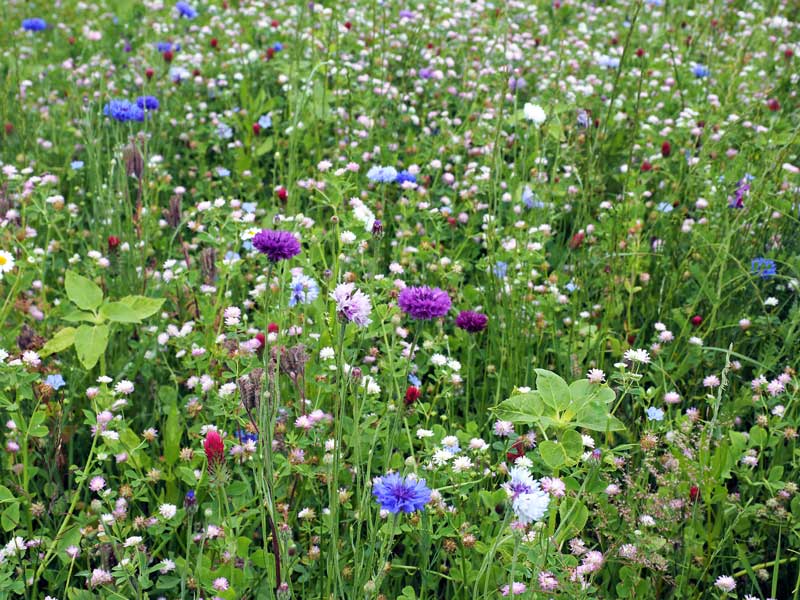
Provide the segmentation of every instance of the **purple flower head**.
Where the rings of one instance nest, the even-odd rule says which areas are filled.
[[[340,283],[330,294],[331,298],[336,302],[337,312],[341,318],[355,323],[360,326],[365,326],[370,324],[371,320],[369,316],[372,309],[370,297],[354,287],[354,283]]]
[[[470,333],[476,333],[484,330],[488,323],[488,317],[484,314],[472,311],[461,311],[457,317],[455,322],[456,326]]]
[[[22,20],[22,29],[29,31],[42,31],[47,28],[47,24],[45,20],[40,18],[30,18]]]
[[[420,287],[408,287],[402,290],[399,295],[398,302],[401,309],[413,319],[418,320],[431,320],[446,315],[451,307],[451,300],[446,292],[438,288],[430,288],[426,286]]]
[[[382,509],[394,514],[401,512],[409,513],[424,509],[431,497],[431,490],[427,487],[424,479],[417,480],[406,477],[401,477],[396,473],[392,473],[374,480],[373,493]]]
[[[291,258],[300,253],[301,249],[300,243],[292,233],[285,231],[265,229],[261,231],[252,238],[252,244],[261,254],[266,254],[269,260],[274,263]]]

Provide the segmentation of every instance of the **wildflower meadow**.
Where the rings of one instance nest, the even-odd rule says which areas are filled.
[[[164,600],[685,599],[800,600],[800,47],[800,4],[795,0],[272,0],[2,0],[0,12],[0,600]]]

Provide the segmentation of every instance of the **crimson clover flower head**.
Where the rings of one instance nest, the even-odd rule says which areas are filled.
[[[252,240],[253,246],[260,252],[266,255],[269,260],[274,263],[291,258],[300,253],[301,249],[300,243],[292,233],[286,231],[265,229],[256,234]]]
[[[485,314],[472,311],[461,311],[457,317],[455,322],[456,326],[470,333],[476,333],[484,330],[487,326],[488,322],[488,318]]]
[[[402,477],[396,473],[390,473],[374,480],[373,493],[382,509],[394,514],[401,512],[409,513],[424,509],[425,505],[430,501],[431,491],[427,486],[424,479],[419,480],[408,477]]]
[[[432,320],[446,315],[449,311],[451,307],[451,301],[447,293],[439,288],[432,288],[425,286],[419,287],[408,287],[402,290],[399,295],[398,302],[401,309],[413,319],[418,320]]]

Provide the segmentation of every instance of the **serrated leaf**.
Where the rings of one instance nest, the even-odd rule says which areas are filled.
[[[130,307],[141,321],[155,314],[160,309],[164,302],[164,298],[153,298],[137,295],[135,296],[127,296],[119,300],[119,302]]]
[[[531,392],[512,397],[500,403],[494,410],[499,419],[516,423],[524,423],[531,424],[539,422],[544,406],[538,392]]]
[[[44,346],[39,353],[42,358],[54,353],[60,352],[73,345],[75,336],[77,330],[72,327],[65,327],[55,334]]]
[[[100,307],[100,315],[111,321],[123,323],[140,323],[141,319],[136,311],[130,306],[122,302],[107,302]]]
[[[66,270],[65,287],[68,298],[81,309],[91,311],[97,309],[103,300],[103,293],[100,287],[91,280],[76,273],[70,270]]]
[[[108,325],[98,325],[94,326],[82,325],[77,330],[74,341],[75,348],[79,359],[82,365],[87,369],[93,368],[104,353],[108,344],[109,330]]]

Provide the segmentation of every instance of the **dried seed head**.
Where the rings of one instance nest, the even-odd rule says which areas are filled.
[[[135,143],[130,143],[123,151],[123,158],[126,170],[126,174],[129,176],[134,176],[138,179],[140,179],[144,169],[144,160]]]

